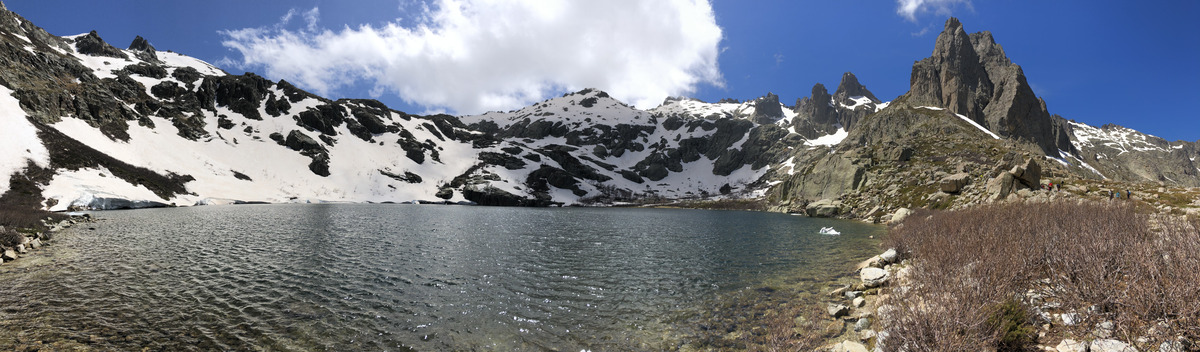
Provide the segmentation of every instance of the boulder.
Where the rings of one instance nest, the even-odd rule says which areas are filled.
[[[1138,350],[1134,347],[1118,340],[1110,339],[1098,339],[1091,342],[1089,346],[1089,352],[1137,352]]]
[[[35,249],[39,249],[42,245],[42,244],[40,240],[36,238],[29,242],[30,248]]]
[[[888,272],[879,268],[869,267],[863,269],[860,273],[860,278],[862,281],[864,286],[870,288],[879,286],[888,279]]]
[[[1082,342],[1071,339],[1064,339],[1055,347],[1055,351],[1060,352],[1087,352],[1088,346],[1086,342]]]
[[[1016,178],[1012,172],[1003,172],[988,182],[986,191],[990,196],[990,200],[998,200],[1006,198],[1009,194],[1013,192],[1013,185],[1016,181]]]
[[[955,194],[960,193],[966,185],[970,184],[970,175],[966,173],[956,173],[958,174],[951,175],[944,178],[939,182],[941,192]]]
[[[898,258],[898,254],[895,248],[891,248],[879,255],[880,259],[887,263],[895,263]]]
[[[853,299],[852,304],[853,307],[858,308],[865,306],[865,298],[861,297],[857,297]]]
[[[1031,158],[1022,166],[1014,166],[1013,170],[1009,172],[1026,188],[1031,189],[1036,189],[1040,187],[1041,168],[1039,164]]]
[[[905,208],[900,208],[893,213],[889,222],[889,224],[896,224],[901,222],[905,219],[912,214],[912,210]]]
[[[883,260],[878,256],[874,256],[857,264],[854,271],[859,271],[865,268],[871,267],[878,268],[882,268],[885,264]]]
[[[16,247],[17,252],[21,254],[25,254],[29,252],[28,251],[25,245],[23,244],[18,244]]]
[[[832,317],[837,318],[848,315],[850,310],[848,306],[841,304],[828,304],[827,311]]]
[[[17,253],[14,250],[10,249],[6,249],[0,257],[4,260],[9,261],[17,259],[18,257]]]
[[[826,218],[830,217],[834,217],[841,214],[842,202],[837,200],[823,199],[816,202],[811,203],[805,208],[807,216],[814,217],[822,217]]]
[[[871,324],[870,319],[871,318],[864,317],[857,320],[854,326],[855,331],[863,331],[868,330]]]
[[[834,352],[868,352],[868,349],[862,344],[858,342],[850,341],[843,341],[843,342],[834,346],[832,350]]]

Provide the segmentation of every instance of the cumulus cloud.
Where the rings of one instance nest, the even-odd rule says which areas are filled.
[[[949,15],[954,7],[960,4],[966,6],[969,10],[972,6],[970,0],[897,0],[897,14],[902,16],[911,21],[916,22],[916,17],[918,13],[931,12],[941,15]]]
[[[718,68],[719,44],[723,36],[708,0],[621,0],[593,1],[547,0],[435,0],[420,7],[422,13],[413,25],[403,26],[399,20],[378,26],[366,25],[330,30],[317,26],[319,11],[289,12],[274,26],[223,31],[223,45],[241,54],[242,58],[229,61],[243,68],[262,68],[268,76],[282,78],[322,94],[365,82],[373,95],[393,93],[411,104],[461,113],[514,109],[565,91],[593,87],[605,90],[615,97],[642,107],[652,107],[668,96],[693,93],[699,84],[724,85]],[[286,21],[301,15],[307,25],[301,29],[287,29]]]

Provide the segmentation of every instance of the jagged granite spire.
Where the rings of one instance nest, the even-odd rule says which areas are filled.
[[[834,94],[834,98],[846,98],[858,96],[866,97],[876,104],[881,103],[866,87],[861,84],[853,73],[849,72],[845,72],[843,75],[837,90]]]
[[[949,18],[937,40],[931,56],[913,64],[910,90],[904,97],[909,105],[918,106],[925,105],[943,107],[954,113],[963,115],[1002,136],[1036,144],[1048,155],[1057,155],[1058,150],[1073,150],[1065,126],[1051,118],[1043,102],[1033,93],[1020,66],[1011,62],[989,32],[967,34],[957,18]]]

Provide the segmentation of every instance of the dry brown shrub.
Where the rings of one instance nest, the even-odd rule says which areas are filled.
[[[1074,336],[1088,336],[1100,322],[1113,321],[1116,337],[1133,344],[1138,337],[1148,337],[1150,346],[1182,335],[1196,342],[1200,335],[1200,292],[1194,284],[1200,283],[1200,223],[1176,217],[1152,215],[1143,208],[1121,202],[1060,202],[993,205],[953,212],[918,212],[892,231],[887,243],[914,257],[910,289],[897,291],[892,301],[896,309],[884,323],[890,334],[886,348],[930,351],[1003,350],[1024,350],[1033,346],[1005,344],[1014,334],[986,322],[996,320],[997,309],[1008,302],[1029,302],[1027,292],[1040,292],[1042,302],[1056,302],[1056,311],[1081,313],[1082,322],[1066,329]],[[1005,319],[1025,319],[1008,325],[1021,331],[1037,322],[1029,304],[1024,305],[1028,314],[1017,314]]]

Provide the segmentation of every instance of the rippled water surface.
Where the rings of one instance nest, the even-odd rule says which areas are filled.
[[[826,282],[846,273],[848,263],[874,254],[881,228],[858,223],[751,212],[657,209],[521,208],[392,205],[247,205],[105,212],[96,214],[104,220],[58,235],[51,248],[0,268],[0,349],[38,342],[105,350],[518,350],[610,350],[670,347],[672,336],[686,336],[694,327],[690,320],[723,294],[739,289],[785,282]],[[843,236],[817,235],[822,226],[836,226]]]

